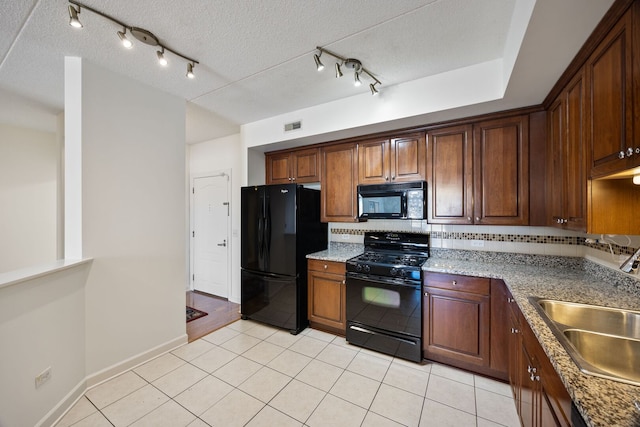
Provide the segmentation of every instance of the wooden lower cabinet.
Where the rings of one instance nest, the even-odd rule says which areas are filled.
[[[425,273],[423,300],[423,354],[424,358],[466,368],[473,367],[490,367],[490,279],[435,273]]]
[[[515,302],[510,298],[508,318],[509,338],[509,378],[516,404],[517,411],[523,426],[547,427],[552,426],[572,426],[571,417],[571,399],[564,386],[530,327],[524,318]]]
[[[346,267],[344,262],[338,262],[308,259],[308,316],[311,327],[324,330],[341,335],[345,335],[346,321],[346,312],[345,299],[346,295],[345,278]]]

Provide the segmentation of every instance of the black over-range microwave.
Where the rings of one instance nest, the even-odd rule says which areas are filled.
[[[388,184],[358,185],[357,189],[358,193],[358,216],[360,220],[373,219],[426,219],[426,193],[427,183],[424,181],[411,182]]]

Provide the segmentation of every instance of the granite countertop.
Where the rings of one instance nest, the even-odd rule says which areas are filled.
[[[508,255],[500,262],[437,258],[433,254],[422,269],[428,271],[503,279],[560,377],[588,426],[640,426],[640,409],[635,406],[640,400],[640,387],[585,374],[581,372],[528,299],[532,296],[612,307],[640,310],[640,284],[637,280],[601,266],[595,266],[588,260],[554,257],[540,257],[547,260],[540,265],[509,262]]]
[[[364,244],[334,242],[330,242],[328,249],[307,255],[307,258],[339,262],[346,262],[347,260],[364,252]]]

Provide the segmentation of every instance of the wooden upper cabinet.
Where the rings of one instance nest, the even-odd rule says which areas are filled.
[[[265,155],[266,165],[266,183],[271,184],[320,182],[320,148],[312,148],[308,149],[296,150],[270,154]]]
[[[357,222],[357,190],[358,168],[357,147],[355,143],[340,144],[321,148],[321,162],[322,166],[321,177],[321,222]]]
[[[586,103],[583,73],[578,73],[559,96],[549,109],[549,141],[548,154],[551,167],[548,183],[548,194],[550,198],[549,224],[558,227],[579,231],[586,231],[587,215],[587,157],[588,149],[584,135],[584,120]]]
[[[424,133],[420,133],[399,138],[392,138],[390,141],[390,152],[391,160],[390,164],[391,172],[391,180],[394,182],[416,181],[425,180],[426,176],[426,167],[425,152],[426,150]]]
[[[358,165],[358,179],[360,184],[367,184],[384,183],[390,181],[390,141],[386,139],[362,142],[358,146],[358,153],[359,160]]]
[[[425,180],[425,143],[424,134],[418,133],[398,138],[382,139],[362,142],[358,144],[359,159],[358,178],[360,184],[372,184]]]
[[[588,133],[591,149],[591,167],[590,176],[596,178],[627,169],[640,161],[640,154],[635,154],[635,148],[640,148],[640,143],[633,142],[633,91],[632,46],[632,9],[631,7],[612,29],[591,55],[585,66],[588,99],[586,116]]]
[[[429,196],[428,205],[428,219],[430,223],[449,224],[473,224],[473,149],[472,142],[473,134],[471,125],[464,125],[428,131],[426,135],[428,191]]]
[[[480,122],[474,125],[474,223],[490,225],[528,225],[529,217],[529,143],[528,116],[516,116],[508,118]]]

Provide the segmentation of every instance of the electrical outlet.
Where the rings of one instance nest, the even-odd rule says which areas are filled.
[[[35,377],[35,384],[36,388],[38,388],[51,379],[51,367],[49,367],[45,369],[45,370]]]
[[[350,240],[351,235],[347,233],[343,233],[342,235],[341,233],[341,238],[343,241],[347,241]]]
[[[472,240],[471,242],[471,246],[474,247],[484,247],[484,241],[482,240]]]

